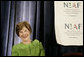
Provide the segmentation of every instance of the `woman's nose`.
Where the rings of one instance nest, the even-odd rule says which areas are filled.
[[[27,33],[24,32],[21,34],[25,35]]]

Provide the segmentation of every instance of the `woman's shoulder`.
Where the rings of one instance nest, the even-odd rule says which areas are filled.
[[[40,41],[37,39],[36,39],[32,42],[38,44]]]
[[[13,49],[17,49],[22,46],[21,45],[20,43],[19,43],[20,44],[13,45]]]
[[[39,46],[41,50],[43,47],[42,42],[38,41],[40,40],[35,39],[33,42],[33,43],[36,47]]]
[[[34,42],[41,42],[37,39],[35,39]]]
[[[37,39],[36,38],[33,42],[34,45],[39,45],[41,42]]]

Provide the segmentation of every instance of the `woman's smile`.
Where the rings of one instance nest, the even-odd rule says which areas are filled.
[[[28,34],[24,34],[26,35],[21,35],[22,38],[27,38],[28,36]]]

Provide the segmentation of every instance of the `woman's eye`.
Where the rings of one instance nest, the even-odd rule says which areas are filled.
[[[27,32],[27,30],[24,31]]]
[[[23,33],[21,30],[20,33]]]

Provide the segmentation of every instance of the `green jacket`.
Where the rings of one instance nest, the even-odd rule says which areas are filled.
[[[12,56],[45,56],[45,52],[41,42],[39,42],[39,41],[35,39],[35,40],[30,43],[31,44],[26,44],[20,43],[16,45],[13,46],[12,51]]]

